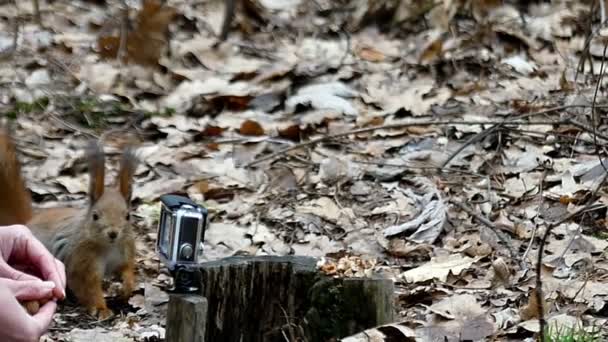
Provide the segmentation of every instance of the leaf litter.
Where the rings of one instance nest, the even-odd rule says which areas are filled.
[[[212,222],[205,239],[205,261],[235,255],[306,255],[318,258],[320,271],[332,276],[349,277],[386,276],[396,281],[397,321],[364,334],[382,340],[389,331],[405,340],[532,340],[539,328],[534,292],[539,239],[550,224],[594,201],[585,214],[555,228],[548,237],[542,272],[547,322],[569,327],[605,325],[607,208],[608,200],[604,187],[591,199],[605,172],[595,151],[606,142],[605,83],[599,89],[594,114],[591,107],[604,49],[599,16],[589,1],[557,1],[539,4],[522,1],[445,1],[435,4],[419,1],[254,1],[256,13],[237,13],[225,41],[221,41],[223,3],[219,0],[194,2],[145,0],[141,3],[128,2],[130,21],[125,25],[123,2],[41,2],[43,26],[36,25],[30,2],[0,2],[0,113],[11,121],[24,164],[24,172],[36,203],[44,208],[58,202],[85,203],[88,180],[81,152],[87,138],[103,138],[111,161],[122,144],[136,141],[143,163],[136,172],[134,204],[138,252],[138,289],[128,303],[110,302],[122,315],[97,323],[72,303],[63,304],[46,339],[151,341],[164,338],[165,291],[172,282],[153,251],[160,194],[186,193],[209,208]],[[361,333],[344,340],[364,340]]]

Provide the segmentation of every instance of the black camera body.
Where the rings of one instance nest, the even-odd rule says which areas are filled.
[[[161,207],[156,247],[161,260],[167,267],[174,278],[175,285],[174,292],[193,292],[198,290],[200,284],[198,264],[203,251],[204,234],[208,224],[208,210],[186,197],[175,195],[164,195],[160,197]]]

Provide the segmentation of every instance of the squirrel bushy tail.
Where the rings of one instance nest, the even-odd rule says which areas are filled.
[[[8,130],[4,127],[0,127],[0,225],[25,224],[32,218],[32,204],[31,195],[29,191],[25,186],[21,171],[21,166],[17,157],[15,146]]]

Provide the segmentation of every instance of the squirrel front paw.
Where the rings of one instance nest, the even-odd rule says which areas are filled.
[[[121,299],[126,300],[130,299],[134,290],[135,285],[133,279],[129,279],[131,280],[123,280],[122,285],[122,289],[120,293],[121,297]]]
[[[123,300],[127,300],[130,298],[135,287],[135,277],[134,272],[132,267],[126,267],[121,271],[122,285],[121,297]]]
[[[95,307],[89,309],[89,314],[90,314],[100,320],[104,320],[112,316],[113,314],[112,310],[106,307]]]
[[[87,310],[91,316],[96,317],[97,317],[98,320],[102,321],[114,315],[114,312],[104,305],[105,306],[97,306],[91,307]]]

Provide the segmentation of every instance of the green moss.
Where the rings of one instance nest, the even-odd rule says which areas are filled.
[[[608,232],[604,231],[598,231],[600,230],[596,231],[591,235],[599,239],[608,239]]]
[[[155,111],[145,112],[146,117],[151,117],[158,116],[165,117],[169,117],[173,116],[176,112],[175,109],[171,108],[165,108],[161,111]]]
[[[345,308],[344,301],[343,288],[340,282],[330,278],[328,279],[323,279],[314,284],[310,291],[311,305],[312,310],[307,313],[307,318],[316,321],[313,325],[318,326],[317,337],[325,338],[343,336],[346,331],[345,323],[349,320],[343,309]]]
[[[46,97],[42,97],[30,103],[17,101],[8,111],[4,112],[4,115],[10,119],[16,119],[19,115],[24,114],[35,112],[41,112],[45,110],[49,104],[49,99]]]

